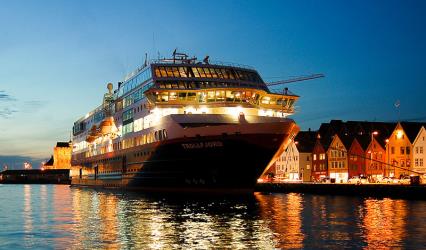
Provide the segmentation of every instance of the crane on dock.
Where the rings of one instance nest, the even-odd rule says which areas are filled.
[[[290,83],[303,81],[315,79],[325,77],[325,75],[321,73],[317,74],[314,74],[305,76],[301,76],[284,80],[277,81],[268,83],[265,84],[269,87],[270,86],[281,85]]]

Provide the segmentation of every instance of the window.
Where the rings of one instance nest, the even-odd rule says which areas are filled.
[[[423,146],[419,147],[419,153],[422,154],[423,154]]]
[[[401,155],[405,154],[405,148],[404,147],[400,147],[400,153]]]
[[[391,150],[391,154],[394,154],[395,153],[395,149],[392,145]]]
[[[316,158],[316,154],[313,154],[313,159],[315,162]]]
[[[410,147],[406,147],[406,154],[409,155],[410,153]]]
[[[309,154],[306,158],[307,161],[311,160],[310,159]]]
[[[419,166],[422,167],[423,165],[423,158],[420,158],[419,161]]]

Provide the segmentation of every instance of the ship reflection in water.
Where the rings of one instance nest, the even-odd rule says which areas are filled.
[[[0,185],[0,191],[2,198],[0,205],[0,249],[25,248],[86,249],[155,249],[188,248],[204,249],[209,248],[259,248],[264,249],[281,248],[422,248],[426,243],[426,201],[418,201],[362,198],[338,196],[324,196],[297,194],[256,194],[238,199],[218,198],[202,198],[163,197],[86,189],[80,189],[51,185]]]

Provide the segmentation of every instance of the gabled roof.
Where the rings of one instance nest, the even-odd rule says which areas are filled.
[[[413,143],[417,136],[422,126],[425,126],[426,128],[426,123],[414,122],[400,122],[401,125],[410,142]]]
[[[371,137],[365,134],[361,135],[359,135],[355,136],[355,138],[358,142],[363,150],[365,151],[367,149],[371,142]]]
[[[414,145],[418,139],[419,141],[420,132],[423,130],[421,129],[426,130],[426,126],[422,126],[420,129],[418,134],[413,142]]]
[[[308,152],[312,152],[315,145],[316,140],[316,136],[317,132],[311,131],[300,131],[297,135],[295,139],[295,141],[297,148],[299,152],[303,152],[307,153]]]
[[[346,136],[354,138],[358,136],[364,136],[369,137],[371,142],[371,134],[376,131],[378,132],[378,135],[375,135],[375,139],[380,143],[382,147],[385,147],[386,141],[390,136],[396,126],[396,123],[380,122],[356,121],[347,121],[345,122],[341,120],[331,120],[330,123],[322,123],[318,132],[321,138],[321,143],[327,151],[327,149],[335,134],[339,134],[339,138],[340,137]],[[368,140],[363,138],[358,139],[363,148]]]
[[[340,133],[341,134],[337,134],[339,138],[342,142],[346,149],[349,150],[354,139],[354,137],[348,134]]]

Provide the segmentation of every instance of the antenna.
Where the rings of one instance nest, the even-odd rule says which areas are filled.
[[[209,57],[207,54],[206,56],[203,60],[203,61],[205,64],[209,64]]]
[[[146,67],[147,65],[147,53],[145,53],[145,57],[144,66],[142,67]]]
[[[172,54],[173,56],[173,63],[175,63],[176,57],[176,53],[177,49],[176,47]]]

